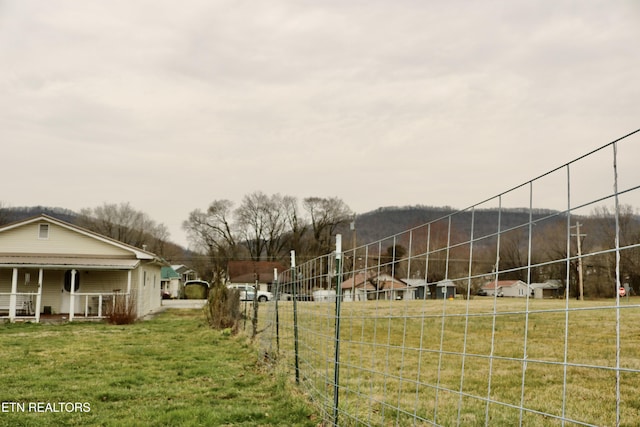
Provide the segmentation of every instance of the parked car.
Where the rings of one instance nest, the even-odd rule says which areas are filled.
[[[255,287],[245,284],[230,284],[226,286],[230,289],[238,290],[240,293],[240,301],[253,301],[256,296],[256,292]],[[258,290],[257,293],[257,298],[259,302],[265,302],[269,301],[273,299],[273,294],[270,292]]]

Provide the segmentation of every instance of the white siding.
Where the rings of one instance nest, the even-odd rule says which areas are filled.
[[[138,268],[137,272],[134,273],[138,280],[136,284],[137,288],[135,293],[137,300],[138,316],[143,316],[158,309],[161,305],[161,291],[160,287],[161,271],[161,267],[151,264],[145,264]]]
[[[65,255],[80,254],[84,256],[99,255],[97,256],[132,255],[132,252],[120,247],[54,224],[49,225],[49,236],[46,240],[39,238],[39,224],[44,222],[36,222],[2,232],[0,242],[0,253],[23,254],[48,254]]]
[[[124,261],[129,260],[136,262],[136,256],[141,254],[135,249],[75,229],[72,225],[66,226],[42,219],[5,229],[0,234],[0,254],[16,255],[61,256],[78,256],[84,259],[106,257]],[[77,270],[79,282],[80,306],[76,306],[76,314],[84,310],[86,298],[94,298],[81,295],[88,293],[108,294],[118,290],[123,293],[127,292],[129,272],[131,276],[131,292],[136,299],[138,316],[143,316],[161,307],[161,266],[143,260],[136,270],[102,270],[98,267]],[[41,311],[50,306],[53,314],[61,313],[68,305],[69,294],[64,292],[64,276],[67,268],[61,264],[56,264],[53,268],[43,269],[43,278]],[[18,268],[18,292],[38,292],[38,285],[39,268],[25,268]],[[0,292],[11,292],[13,268],[6,265],[0,269]],[[40,233],[40,224],[48,224],[48,233]],[[126,269],[127,262],[121,264]]]

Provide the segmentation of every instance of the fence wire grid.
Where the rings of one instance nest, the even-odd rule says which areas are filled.
[[[640,235],[638,159],[633,155],[640,142],[640,129],[534,179],[466,209],[443,216],[387,238],[365,244],[357,243],[357,226],[337,240],[336,251],[282,271],[272,289],[277,301],[266,304],[261,313],[260,347],[263,355],[295,380],[317,407],[325,425],[413,426],[418,425],[637,426],[640,419],[640,331]]]

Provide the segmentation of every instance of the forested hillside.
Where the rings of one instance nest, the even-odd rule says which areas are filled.
[[[357,240],[359,244],[375,241],[445,217],[457,211],[453,208],[449,207],[415,206],[406,207],[384,207],[357,216],[356,223]],[[498,225],[498,209],[486,209],[474,212],[474,235],[479,236],[496,233]],[[504,230],[529,222],[529,211],[525,209],[508,209],[501,212],[500,219],[500,229]],[[452,229],[457,233],[470,234],[472,211],[465,211],[452,216]],[[558,217],[557,211],[539,209],[532,213],[532,220],[554,216]],[[348,237],[350,230],[344,226],[341,231]]]
[[[324,239],[327,244],[321,251],[310,252],[296,251],[301,262],[332,251],[336,233],[343,234],[343,250],[352,250],[354,237],[360,247],[380,240],[380,244],[372,247],[381,254],[395,254],[392,258],[400,263],[395,273],[402,277],[410,272],[402,270],[403,257],[417,256],[431,250],[429,280],[435,281],[445,277],[445,249],[448,244],[449,274],[467,274],[468,266],[469,241],[473,240],[473,274],[488,274],[499,258],[502,279],[529,279],[536,282],[552,279],[562,281],[566,277],[568,248],[572,275],[577,268],[577,225],[580,224],[581,253],[584,257],[585,291],[591,296],[610,296],[615,264],[611,250],[618,244],[629,249],[622,252],[621,272],[622,279],[640,290],[640,219],[632,206],[621,206],[618,222],[610,209],[603,207],[596,208],[587,216],[575,216],[567,217],[566,213],[549,210],[504,209],[500,211],[492,209],[458,212],[449,207],[412,206],[408,207],[386,207],[355,216],[355,233],[350,224],[354,216],[343,215],[335,220],[336,227]],[[208,252],[192,252],[168,241],[164,226],[156,223],[145,214],[132,210],[128,204],[104,206],[79,213],[62,208],[38,207],[0,208],[0,225],[39,215],[44,213],[138,247],[142,244],[171,263],[189,265],[207,278],[216,270],[223,276],[228,260],[249,259],[238,243],[228,257],[215,248]],[[281,242],[271,258],[258,255],[253,260],[276,260],[288,263],[290,250],[297,234],[289,230],[271,237]],[[301,223],[301,228],[312,242],[315,236],[309,224]],[[530,271],[525,267],[530,263],[538,266]],[[620,231],[616,237],[616,225]],[[265,240],[264,245],[273,243]]]

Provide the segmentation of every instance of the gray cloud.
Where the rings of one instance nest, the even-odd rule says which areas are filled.
[[[636,75],[640,62],[635,48],[640,37],[639,8],[633,2],[581,1],[504,2],[455,0],[447,2],[391,1],[192,1],[186,6],[167,1],[63,1],[9,0],[0,3],[0,53],[6,66],[0,70],[0,138],[6,151],[0,179],[8,183],[0,199],[11,205],[54,204],[72,209],[125,200],[169,226],[175,239],[183,242],[180,224],[190,211],[222,197],[240,201],[243,195],[256,190],[305,197],[311,195],[339,196],[358,213],[384,205],[427,204],[464,207],[538,175],[638,127],[640,82]],[[628,171],[624,178],[631,183],[639,177]],[[628,155],[640,157],[637,146]],[[167,204],[168,198],[180,200],[180,204]]]

